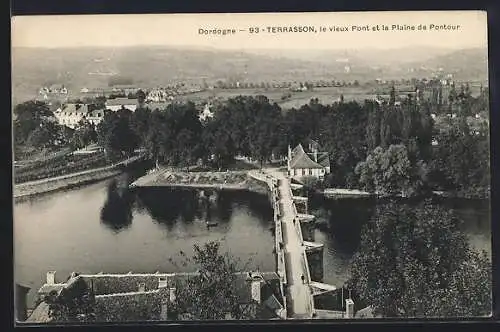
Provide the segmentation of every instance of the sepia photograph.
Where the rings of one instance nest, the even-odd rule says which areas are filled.
[[[492,252],[490,182],[490,129],[487,15],[485,11],[368,12],[55,15],[12,16],[11,22],[14,284],[15,325],[24,325],[236,321],[420,319],[486,318],[492,316]]]

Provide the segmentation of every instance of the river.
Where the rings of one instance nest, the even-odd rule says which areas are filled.
[[[15,281],[32,288],[29,294],[29,302],[33,300],[37,290],[45,280],[46,271],[57,270],[56,280],[64,281],[71,272],[90,273],[107,272],[112,273],[193,271],[193,266],[184,267],[175,263],[181,263],[179,252],[192,253],[193,244],[201,244],[211,240],[220,240],[224,251],[228,251],[250,269],[274,271],[273,236],[271,230],[273,213],[267,197],[255,193],[240,191],[224,191],[214,195],[211,203],[205,205],[196,190],[188,189],[148,188],[132,191],[112,189],[112,179],[67,191],[61,191],[16,204],[14,208],[14,239]],[[317,214],[319,219],[326,218],[333,225],[327,230],[316,229],[316,241],[325,244],[324,263],[324,281],[338,286],[346,280],[350,259],[357,247],[361,228],[369,216],[372,206],[370,202],[362,203],[356,200],[328,201],[312,203],[312,213]],[[465,217],[467,230],[473,244],[491,251],[489,217],[487,204],[466,204],[462,202],[454,207]],[[130,182],[130,178],[123,174],[117,183]],[[208,218],[216,227],[207,228],[205,222]]]

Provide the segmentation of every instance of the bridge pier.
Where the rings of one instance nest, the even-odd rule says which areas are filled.
[[[297,196],[293,196],[293,201],[296,207],[297,211],[297,213],[306,214],[308,214],[308,199],[307,197]]]
[[[308,246],[306,242],[306,255],[311,276],[311,280],[318,282],[323,282],[324,275],[323,260],[323,256],[324,248],[323,244],[314,243],[314,246]]]
[[[302,214],[298,214],[298,217],[300,221],[301,231],[303,236],[303,240],[306,241],[314,242],[315,238],[314,232],[315,230],[315,216],[313,215]]]

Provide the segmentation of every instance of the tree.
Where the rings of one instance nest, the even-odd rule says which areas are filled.
[[[422,162],[412,163],[409,158],[407,148],[403,145],[392,145],[386,150],[378,146],[373,152],[368,155],[365,161],[358,163],[355,169],[355,173],[359,176],[359,181],[366,191],[374,191],[382,195],[393,195],[400,194],[404,196],[410,196],[419,192],[423,186],[426,178],[426,165]]]
[[[83,148],[87,146],[92,143],[97,141],[97,133],[93,125],[88,122],[84,121],[85,122],[81,122],[74,132],[71,141],[73,146],[78,149]]]
[[[449,190],[467,196],[476,196],[483,197],[488,196],[490,183],[489,146],[489,129],[486,123],[472,130],[464,117],[459,117],[456,119],[451,119],[451,127],[442,131],[436,136],[439,143],[434,152],[432,166],[432,177],[438,186],[445,190]]]
[[[137,136],[140,140],[140,144],[144,146],[146,141],[146,137],[147,137],[150,124],[151,113],[149,109],[145,108],[138,108],[133,114],[131,118],[131,126]]]
[[[363,300],[372,305],[376,314],[386,317],[448,317],[479,316],[491,314],[491,263],[484,253],[480,255],[469,247],[467,237],[460,229],[461,221],[449,211],[425,201],[416,206],[401,205],[393,202],[379,207],[370,223],[365,226],[362,232],[360,248],[353,258],[349,287],[355,290]]]
[[[393,106],[395,104],[396,94],[394,84],[391,88],[390,92],[389,105]]]
[[[97,130],[98,142],[105,150],[108,156],[112,158],[132,153],[138,146],[139,140],[137,136],[131,127],[130,120],[132,112],[127,110],[120,110],[116,112],[109,112],[105,114],[103,120],[99,124]]]
[[[140,88],[136,94],[136,96],[138,100],[139,105],[143,105],[146,99],[146,93],[142,90]]]
[[[194,264],[197,268],[197,275],[190,278],[183,282],[179,282],[176,288],[176,292],[175,311],[179,314],[187,315],[194,320],[221,320],[226,319],[226,316],[229,312],[234,319],[252,319],[246,311],[240,306],[239,295],[240,291],[236,283],[236,273],[244,271],[243,267],[240,268],[237,260],[229,254],[220,252],[220,243],[212,241],[201,246],[194,244],[194,255],[189,257],[181,251],[182,265],[186,266]]]
[[[35,130],[39,130],[41,124],[53,115],[46,103],[35,101],[29,101],[16,105],[14,109],[14,138],[16,142],[21,144],[26,142],[31,133]]]
[[[31,131],[27,139],[26,143],[31,146],[37,148],[45,148],[53,146],[59,134],[59,130],[58,125],[52,122],[41,122],[38,127]]]
[[[91,322],[95,321],[95,300],[93,292],[82,278],[79,278],[74,280],[70,288],[64,288],[60,294],[50,294],[43,299],[49,306],[49,316],[56,322],[76,323],[83,322]]]

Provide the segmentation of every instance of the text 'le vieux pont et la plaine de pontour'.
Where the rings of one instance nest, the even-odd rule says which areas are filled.
[[[401,24],[375,24],[373,25],[367,24],[361,25],[338,25],[324,26],[302,25],[280,26],[254,26],[246,28],[222,28],[218,27],[212,28],[204,28],[200,27],[198,30],[198,35],[233,35],[239,32],[242,33],[258,34],[263,33],[273,34],[282,33],[300,33],[343,32],[396,31],[455,31],[460,29],[461,25],[451,24],[419,24],[415,25]]]

